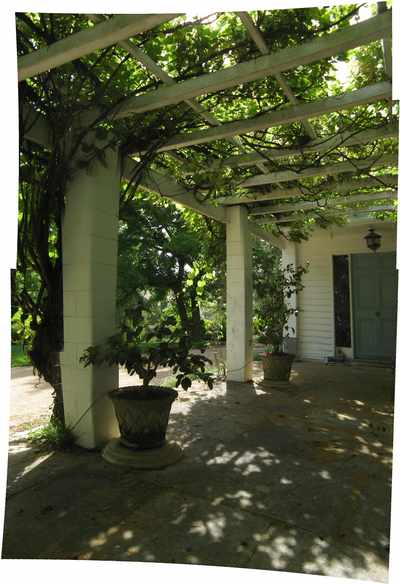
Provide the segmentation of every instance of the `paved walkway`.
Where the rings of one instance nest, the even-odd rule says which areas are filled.
[[[186,453],[181,462],[162,471],[134,471],[108,465],[96,452],[44,453],[29,446],[17,432],[11,435],[3,558],[96,559],[192,563],[280,570],[356,578],[384,582],[387,578],[389,535],[393,394],[394,375],[391,370],[368,367],[296,363],[291,383],[286,385],[269,385],[221,383],[212,391],[197,387],[181,393],[173,408],[168,438],[180,441]],[[12,409],[23,391],[22,386],[11,395]],[[26,396],[34,395],[33,388],[24,382]],[[13,411],[22,416],[17,406]]]
[[[51,413],[52,401],[52,391],[50,386],[42,380],[39,380],[33,373],[32,366],[13,368],[11,372],[10,416],[10,433],[11,437],[20,432],[27,431],[32,428],[38,426],[47,422]]]

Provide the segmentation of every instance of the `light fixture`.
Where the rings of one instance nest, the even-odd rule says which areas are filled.
[[[367,247],[375,252],[380,248],[381,244],[381,235],[375,232],[373,228],[369,228],[368,234],[364,237],[365,241],[366,239]]]

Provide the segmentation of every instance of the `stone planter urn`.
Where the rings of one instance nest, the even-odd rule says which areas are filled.
[[[262,356],[262,360],[264,373],[264,380],[283,381],[289,381],[292,365],[295,355],[287,353],[270,353]]]
[[[165,438],[171,407],[178,394],[174,389],[157,386],[151,386],[145,389],[141,386],[129,386],[109,392],[109,396],[112,400],[119,426],[121,436],[120,443],[124,446],[134,450],[143,450],[161,448],[165,443]]]

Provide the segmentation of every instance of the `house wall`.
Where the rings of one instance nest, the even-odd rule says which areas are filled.
[[[309,261],[309,271],[303,278],[304,290],[298,295],[298,302],[299,314],[297,318],[297,356],[306,359],[324,360],[325,358],[335,356],[333,279],[333,255],[360,253],[375,253],[367,249],[364,237],[368,230],[368,225],[354,225],[347,227],[338,227],[328,230],[316,229],[308,241],[297,244],[296,248],[298,265],[304,265]],[[379,224],[374,227],[382,236],[380,252],[396,251],[396,227],[392,224]],[[353,357],[352,349],[344,351],[349,358]]]

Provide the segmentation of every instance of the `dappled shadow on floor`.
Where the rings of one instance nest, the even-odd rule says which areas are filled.
[[[3,557],[36,558],[70,558],[192,563],[291,571],[385,581],[387,574],[390,514],[390,493],[393,402],[391,398],[394,380],[391,371],[340,365],[296,364],[291,383],[271,385],[229,383],[219,385],[212,391],[195,389],[181,395],[174,407],[168,439],[178,441],[185,447],[185,456],[181,462],[162,471],[134,471],[109,465],[96,454],[82,451],[38,457],[38,453],[17,444],[10,456],[9,497],[7,501]]]

